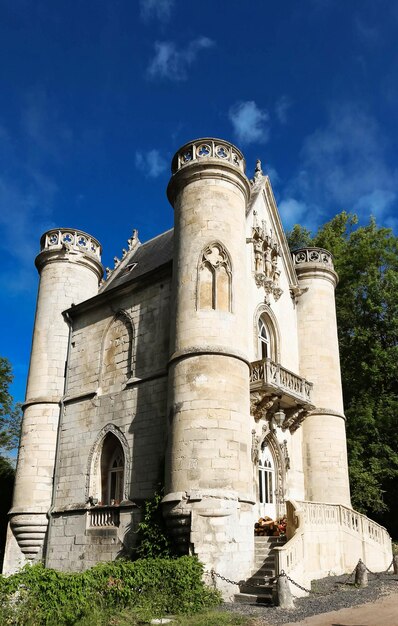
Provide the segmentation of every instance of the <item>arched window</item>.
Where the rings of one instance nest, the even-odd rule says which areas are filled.
[[[231,288],[232,274],[231,262],[228,253],[222,244],[216,242],[206,246],[201,255],[198,270],[198,276],[197,305],[198,309],[208,310],[232,311],[232,292]]]
[[[262,504],[267,512],[267,505],[274,505],[275,495],[274,461],[268,446],[264,446],[261,451],[261,455],[258,462],[258,479],[259,493],[260,507]]]
[[[262,359],[267,358],[271,358],[271,344],[269,331],[265,322],[263,318],[258,319],[258,357]]]
[[[131,321],[124,312],[120,312],[115,317],[110,324],[105,334],[102,347],[101,368],[100,385],[103,393],[115,392],[120,390],[125,382],[131,377],[132,373],[133,339],[133,329]]]
[[[116,436],[109,432],[104,439],[101,456],[101,500],[103,504],[120,504],[124,497],[125,461],[123,449],[121,444]]]

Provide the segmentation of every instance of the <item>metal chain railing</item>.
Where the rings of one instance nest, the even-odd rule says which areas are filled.
[[[324,591],[324,592],[312,590],[305,587],[298,583],[282,570],[280,573],[272,577],[264,577],[263,582],[258,584],[252,584],[242,580],[240,581],[235,581],[220,574],[213,569],[203,572],[209,575],[213,578],[218,578],[224,582],[240,587],[244,587],[246,589],[254,589],[256,590],[263,589],[266,584],[275,584],[280,577],[285,577],[292,584],[306,593],[318,595],[330,595],[335,593],[336,584],[330,591]],[[373,572],[365,565],[366,570],[371,574],[379,578],[383,575],[387,575],[394,563],[394,559],[393,558],[387,569],[381,572]],[[346,585],[350,584],[350,582],[356,571],[358,564],[363,563],[360,558],[357,565],[353,570],[345,579],[341,584]]]
[[[394,563],[394,557],[387,569],[381,572],[374,572],[372,571],[365,565],[367,572],[379,578],[383,575],[388,573]]]

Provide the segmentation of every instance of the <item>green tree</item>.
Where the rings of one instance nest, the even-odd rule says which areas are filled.
[[[19,440],[21,420],[21,406],[18,404],[14,404],[13,399],[9,391],[10,384],[12,383],[13,377],[11,365],[6,358],[0,356],[0,492],[1,496],[0,501],[0,569],[2,562],[2,557],[5,541],[7,522],[7,513],[11,505],[15,470],[7,454],[18,446]]]
[[[13,380],[12,368],[8,360],[4,357],[0,357],[0,455],[4,454],[5,451],[9,451],[14,449],[18,446],[20,433],[21,421],[21,406],[19,403],[15,404],[11,395],[9,392],[9,388]]]
[[[339,276],[339,284],[336,291],[336,302],[345,409],[347,420],[347,436],[350,478],[353,506],[359,510],[368,513],[389,527],[391,533],[396,534],[392,521],[398,512],[398,300],[398,239],[390,229],[378,227],[373,217],[366,226],[358,226],[357,216],[343,212],[321,227],[313,237],[308,237],[309,232],[296,225],[289,235],[290,244],[293,250],[301,236],[310,245],[326,248],[334,254],[334,263]]]

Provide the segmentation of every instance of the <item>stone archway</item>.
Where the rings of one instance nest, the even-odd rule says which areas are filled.
[[[272,517],[279,518],[285,515],[286,473],[289,468],[289,461],[286,448],[286,441],[280,444],[274,432],[264,426],[261,436],[256,436],[253,430],[253,439],[252,458],[255,465],[255,490],[257,495],[258,509],[261,517],[262,512]],[[266,513],[267,507],[262,507],[263,502],[260,500],[265,500],[267,495],[272,502],[267,503],[273,505],[273,510],[268,506],[268,513]]]

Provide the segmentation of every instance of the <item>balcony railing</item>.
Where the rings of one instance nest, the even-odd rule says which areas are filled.
[[[310,405],[313,385],[312,383],[283,367],[269,358],[251,362],[250,381],[251,392],[265,388],[279,395],[285,394],[294,400],[305,405]]]
[[[88,510],[89,520],[89,527],[92,528],[116,527],[119,526],[119,508],[114,506],[106,507],[96,507]]]

